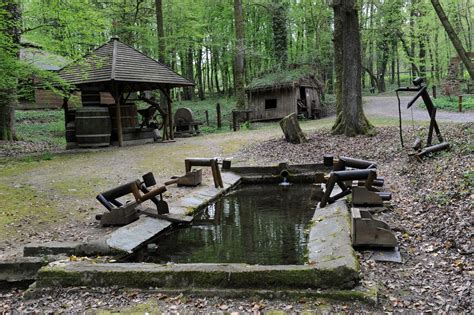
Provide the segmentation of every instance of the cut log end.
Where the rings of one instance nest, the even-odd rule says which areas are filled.
[[[296,113],[293,113],[283,118],[280,122],[280,125],[285,136],[286,141],[291,143],[298,144],[304,143],[308,141],[306,136],[301,129],[297,119]]]

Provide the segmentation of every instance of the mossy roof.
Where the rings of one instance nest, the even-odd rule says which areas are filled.
[[[263,76],[257,78],[251,81],[248,85],[246,89],[248,91],[275,89],[284,88],[292,86],[298,84],[308,86],[313,86],[317,87],[321,85],[315,77],[315,72],[313,68],[306,66],[288,70],[269,73]]]

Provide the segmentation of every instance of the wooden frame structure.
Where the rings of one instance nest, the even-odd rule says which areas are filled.
[[[147,56],[134,48],[123,43],[118,38],[112,37],[110,41],[89,53],[82,58],[66,66],[59,71],[59,76],[64,80],[78,89],[83,90],[93,89],[99,91],[110,92],[115,101],[117,125],[117,133],[119,146],[123,146],[123,136],[120,105],[124,95],[133,92],[159,89],[167,99],[169,138],[174,139],[173,128],[172,101],[169,92],[171,88],[179,87],[194,86],[193,82],[181,76],[165,65]],[[68,109],[67,100],[66,98],[63,106],[66,116]]]

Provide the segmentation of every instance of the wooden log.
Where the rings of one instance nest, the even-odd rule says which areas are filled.
[[[415,155],[419,158],[429,153],[433,153],[438,152],[444,150],[448,150],[450,146],[448,142],[444,142],[439,144],[430,146],[425,148],[420,152]]]
[[[289,142],[296,144],[307,142],[307,140],[306,136],[301,129],[301,128],[298,122],[296,113],[293,113],[283,118],[280,122],[280,126],[285,136],[286,141]]]
[[[217,123],[217,128],[220,129],[221,129],[222,125],[221,108],[221,106],[218,102],[216,106]]]

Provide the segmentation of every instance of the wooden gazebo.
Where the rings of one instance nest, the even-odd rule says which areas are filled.
[[[122,126],[120,104],[122,98],[126,93],[160,89],[168,100],[168,126],[170,139],[173,139],[172,102],[169,92],[171,88],[178,87],[193,86],[194,83],[178,74],[165,65],[145,55],[139,51],[123,43],[117,38],[111,38],[109,42],[92,51],[81,59],[66,66],[59,71],[59,76],[67,82],[75,86],[82,91],[92,89],[110,93],[114,99],[116,108],[117,134],[119,147],[123,145]],[[68,108],[66,100],[64,107],[67,113]]]

